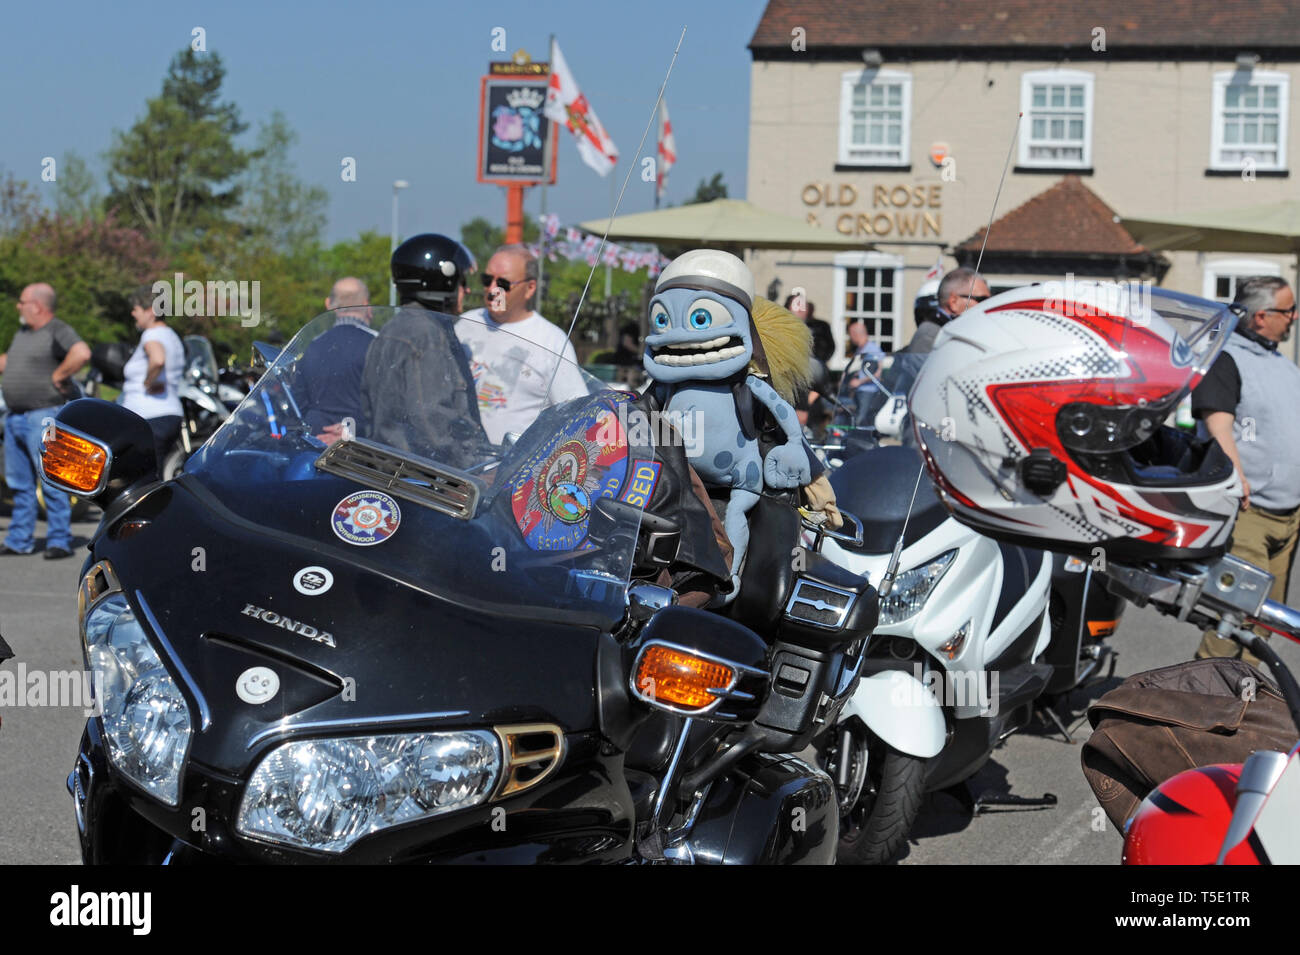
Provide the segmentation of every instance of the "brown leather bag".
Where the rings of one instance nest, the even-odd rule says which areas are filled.
[[[1278,687],[1251,665],[1236,659],[1203,659],[1135,674],[1097,700],[1087,711],[1094,732],[1080,752],[1084,775],[1109,818],[1121,831],[1147,794],[1159,784],[1186,769],[1221,763],[1240,764],[1255,750],[1289,751],[1297,740],[1297,730]]]

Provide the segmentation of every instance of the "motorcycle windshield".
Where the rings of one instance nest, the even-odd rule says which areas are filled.
[[[183,339],[183,346],[185,351],[186,369],[192,372],[192,377],[200,377],[212,381],[216,381],[219,375],[219,371],[214,350],[206,337],[191,334]]]
[[[637,456],[653,461],[653,450],[629,443],[625,409],[633,395],[613,391],[580,368],[558,328],[551,337],[566,349],[563,356],[511,332],[508,325],[410,307],[392,308],[365,306],[327,312],[307,323],[280,352],[239,408],[185,467],[185,483],[197,482],[237,516],[275,533],[297,535],[327,560],[348,560],[466,605],[482,605],[562,620],[621,618],[642,514],[629,487]]]

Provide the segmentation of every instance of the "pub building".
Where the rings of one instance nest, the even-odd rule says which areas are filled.
[[[905,346],[914,330],[913,302],[928,270],[975,264],[988,231],[980,269],[995,292],[1034,282],[1091,279],[1143,282],[1228,301],[1241,277],[1264,274],[1294,277],[1295,255],[1146,250],[1122,227],[1120,217],[1155,219],[1271,203],[1300,196],[1288,165],[1300,152],[1300,129],[1290,89],[1300,78],[1300,18],[1285,0],[1210,7],[1185,0],[1108,0],[1065,6],[1030,0],[1001,0],[993,4],[941,4],[876,0],[770,0],[753,35],[747,198],[757,205],[862,240],[861,252],[755,251],[748,258],[759,286],[784,297],[801,287],[842,346],[833,368],[842,367],[847,321],[861,317],[886,352]]]

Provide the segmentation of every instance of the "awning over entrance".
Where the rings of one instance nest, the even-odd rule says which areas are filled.
[[[719,199],[714,201],[616,217],[608,237],[612,240],[656,243],[669,257],[691,248],[720,248],[737,254],[743,249],[760,249],[864,251],[875,247],[857,239],[811,225],[800,219],[771,212],[743,200]],[[591,220],[580,223],[581,228],[596,235],[602,235],[609,220]]]

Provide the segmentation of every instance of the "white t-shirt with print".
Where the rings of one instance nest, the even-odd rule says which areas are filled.
[[[182,414],[183,410],[178,394],[185,364],[185,353],[182,341],[174,330],[163,325],[149,328],[142,333],[140,344],[124,366],[124,380],[121,403],[127,409],[147,419]],[[164,367],[158,379],[165,383],[165,391],[158,394],[148,394],[143,386],[148,370],[148,357],[143,344],[153,341],[159,342],[164,351]]]
[[[522,434],[546,407],[586,394],[588,389],[577,369],[576,353],[562,330],[534,311],[525,318],[511,323],[497,323],[485,309],[479,308],[465,313],[455,327],[458,338],[468,349],[470,366],[475,382],[480,417],[489,440],[498,444],[507,433]]]

